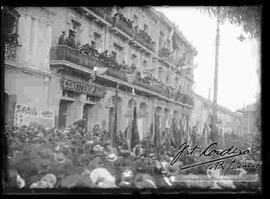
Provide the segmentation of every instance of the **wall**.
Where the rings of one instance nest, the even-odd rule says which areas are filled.
[[[24,7],[20,7],[18,10],[21,15],[19,19],[18,27],[19,41],[21,47],[18,48],[17,55],[17,64],[20,65],[40,69],[38,70],[49,71],[49,55],[50,47],[52,36],[52,20],[53,14],[44,9],[40,8]]]

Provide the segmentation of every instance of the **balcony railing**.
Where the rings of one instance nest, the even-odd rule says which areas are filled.
[[[85,67],[91,69],[95,66],[100,67],[107,67],[108,69],[105,73],[106,75],[111,76],[124,81],[128,81],[127,78],[128,78],[127,73],[124,69],[120,69],[119,67],[114,68],[105,63],[100,59],[97,59],[97,58],[90,55],[86,55],[81,53],[76,49],[74,49],[64,45],[58,45],[60,46],[56,46],[52,47],[50,54],[50,60],[57,61],[65,61]],[[131,82],[134,84],[150,90],[160,94],[168,98],[173,99],[174,97],[175,101],[176,101],[193,106],[193,100],[190,96],[183,94],[176,94],[174,93],[172,87],[171,89],[160,83],[155,80],[153,80],[147,83],[142,79],[137,77]]]
[[[124,32],[135,40],[137,41],[150,50],[154,51],[154,43],[152,42],[150,43],[146,41],[146,39],[141,36],[140,33],[137,32],[125,22],[123,21],[119,18],[114,17],[110,19],[114,20],[113,21],[113,26],[117,27],[118,28]]]
[[[94,66],[104,66],[99,62],[95,59],[95,58],[81,53],[77,50],[67,46],[63,45],[59,45],[59,46],[52,47],[50,53],[50,60],[62,60],[67,61],[71,63],[79,65],[90,69],[93,69]]]
[[[14,61],[16,61],[16,55],[17,47],[18,45],[14,43],[11,42],[7,42],[3,45],[5,45],[5,60]]]
[[[89,9],[102,18],[110,22],[111,23],[113,23],[113,19],[112,19],[110,10],[108,8],[102,7],[88,7]]]

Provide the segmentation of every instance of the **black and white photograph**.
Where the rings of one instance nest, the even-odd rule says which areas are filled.
[[[198,191],[202,194],[212,192],[219,193],[262,192],[262,170],[261,87],[261,35],[262,5],[222,6],[115,6],[109,7],[63,7],[57,6],[47,7],[28,6],[21,7],[1,6],[2,15],[3,83],[3,116],[4,126],[2,134],[6,147],[4,157],[5,167],[2,172],[3,193],[46,193],[60,190],[64,193],[81,188],[87,192],[103,193],[107,191],[131,193],[142,190],[157,193],[162,190],[192,193]]]

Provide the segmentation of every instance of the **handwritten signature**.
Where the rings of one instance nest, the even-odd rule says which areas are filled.
[[[249,153],[249,149],[243,150],[236,148],[238,147],[232,146],[223,150],[212,149],[218,143],[212,143],[201,152],[200,153],[200,149],[196,144],[192,149],[185,141],[178,149],[178,153],[175,155],[170,164],[173,165],[181,156],[183,157],[192,156],[200,158],[198,157],[207,157],[211,158],[210,160],[190,165],[181,168],[180,170],[188,169],[191,168],[207,164],[208,165],[203,168],[206,169],[213,169],[211,168],[225,170],[227,174],[227,172],[232,169],[247,167],[255,167],[254,165],[250,164],[237,164],[236,159],[235,157],[245,155]],[[227,164],[224,160],[234,158],[231,162]],[[214,156],[218,156],[220,157],[213,159],[212,157]]]

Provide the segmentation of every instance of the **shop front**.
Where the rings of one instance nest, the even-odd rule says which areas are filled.
[[[91,83],[87,83],[80,81],[75,81],[63,78],[61,81],[61,85],[62,95],[59,102],[59,110],[58,127],[63,128],[68,127],[73,125],[73,123],[81,119],[85,118],[87,123],[86,127],[87,129],[91,126],[93,126],[93,121],[97,120],[97,112],[98,107],[97,105],[100,99],[104,97],[106,92],[105,87],[97,84]]]

